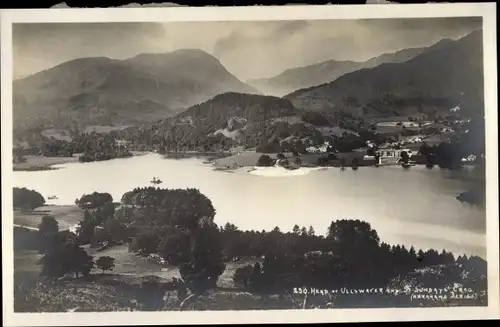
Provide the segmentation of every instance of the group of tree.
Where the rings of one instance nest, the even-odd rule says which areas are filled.
[[[94,246],[100,243],[105,242],[112,244],[118,243],[127,239],[126,225],[115,218],[115,205],[112,196],[108,193],[94,192],[90,194],[85,194],[79,199],[75,199],[75,204],[84,210],[83,219],[79,221],[77,232],[77,240],[80,245],[87,244]]]
[[[22,188],[14,187],[13,190],[13,207],[21,210],[22,211],[31,211],[36,208],[45,205],[45,199],[41,194],[34,190],[30,190],[26,188]]]
[[[263,294],[282,294],[296,287],[312,287],[320,289],[359,288],[372,288],[386,287],[391,280],[398,276],[408,276],[416,270],[433,266],[462,264],[474,267],[475,277],[469,280],[477,280],[478,284],[473,286],[475,290],[485,286],[486,262],[478,257],[461,255],[455,258],[453,254],[444,250],[440,252],[433,249],[425,251],[398,245],[389,245],[380,241],[376,231],[372,229],[368,223],[357,220],[339,220],[331,223],[325,236],[316,236],[313,229],[294,227],[292,232],[283,233],[277,228],[270,232],[238,231],[234,226],[228,225],[223,231],[226,247],[225,253],[231,256],[252,256],[263,259],[258,261],[253,265],[249,265],[238,268],[233,276],[235,283],[251,291]],[[452,281],[451,276],[437,280],[433,287],[447,287]],[[456,275],[454,281],[459,281],[461,277]]]
[[[84,194],[80,199],[76,199],[74,203],[83,209],[95,209],[109,204],[113,204],[113,200],[112,196],[108,193],[104,193],[94,192],[90,194]]]
[[[32,155],[40,155],[48,157],[71,157],[76,153],[81,153],[79,160],[83,162],[106,160],[114,158],[127,157],[132,155],[128,148],[124,145],[118,144],[116,135],[111,133],[105,134],[100,134],[93,132],[91,133],[83,133],[76,135],[70,140],[62,140],[50,137],[41,136],[30,143],[28,147],[20,148],[15,152],[17,156]]]
[[[222,255],[223,244],[220,231],[214,222],[215,210],[210,200],[196,189],[164,189],[149,187],[147,188],[137,188],[124,194],[121,202],[135,207],[131,214],[133,234],[129,248],[133,252],[143,256],[158,254],[171,264],[178,265],[182,278],[191,292],[198,294],[214,287],[219,277],[226,270]]]
[[[261,156],[257,162],[256,165],[257,166],[267,167],[274,166],[276,162],[276,160],[271,158],[269,155],[265,155],[265,154]]]
[[[304,227],[294,226],[291,232],[283,232],[277,227],[271,231],[241,231],[234,225],[229,223],[219,228],[212,222],[214,211],[205,204],[197,204],[204,197],[195,200],[197,192],[193,192],[193,196],[182,198],[186,206],[192,208],[188,215],[178,212],[179,205],[163,207],[160,198],[148,206],[142,206],[135,209],[132,220],[136,222],[136,233],[130,245],[130,250],[144,256],[154,253],[158,254],[171,264],[179,265],[183,279],[189,284],[189,288],[198,292],[214,287],[217,279],[223,271],[224,262],[246,258],[256,258],[258,263],[250,267],[245,267],[236,271],[234,278],[240,284],[252,291],[262,295],[283,292],[299,285],[323,288],[354,287],[383,287],[396,276],[408,274],[416,269],[434,265],[456,264],[457,260],[466,261],[466,257],[455,258],[452,254],[444,250],[440,252],[432,249],[425,251],[398,245],[391,246],[380,241],[376,231],[368,223],[357,220],[339,220],[331,223],[325,236],[316,234],[313,227]],[[150,189],[137,189],[123,198],[130,203],[143,203],[144,198],[136,195],[143,193],[151,197],[161,198],[163,194],[169,194],[166,190],[148,188]],[[187,216],[195,216],[198,224],[180,223],[184,219],[191,219]],[[172,192],[169,197],[175,197],[176,192]],[[136,196],[138,200],[132,200]]]
[[[57,220],[52,216],[43,216],[38,228],[38,250],[43,255],[40,261],[42,268],[41,275],[56,278],[64,276],[70,273],[74,273],[76,278],[80,276],[88,276],[91,270],[96,267],[104,272],[108,270],[113,270],[115,263],[115,259],[108,256],[101,256],[94,263],[94,258],[85,251],[80,245],[75,235],[67,230],[60,232]]]
[[[228,223],[219,228],[214,222],[215,210],[210,200],[196,189],[173,190],[149,187],[133,189],[122,196],[122,208],[105,218],[101,224],[105,239],[122,238],[126,235],[130,251],[142,256],[158,254],[170,264],[178,265],[184,286],[197,296],[215,287],[219,278],[225,269],[225,262],[252,257],[256,263],[236,270],[233,278],[239,285],[265,297],[270,294],[283,294],[298,286],[330,289],[344,287],[353,288],[384,287],[397,276],[407,276],[417,269],[439,265],[475,265],[473,272],[480,282],[475,287],[484,287],[485,261],[477,257],[455,256],[449,252],[430,249],[425,251],[381,242],[377,233],[368,222],[347,219],[332,221],[324,235],[318,235],[312,227],[294,225],[290,232],[282,232],[278,226],[270,231],[241,231],[234,224]],[[114,262],[113,258],[100,258],[94,261],[81,246],[91,241],[83,239],[81,229],[76,236],[66,231],[58,231],[57,223],[53,217],[44,217],[39,227],[39,233],[43,240],[42,275],[57,277],[73,272],[76,277],[88,275],[94,266],[104,271],[113,269]],[[113,200],[104,195],[94,194],[81,197],[104,205]],[[86,222],[95,226],[94,209],[86,209],[82,227]],[[450,280],[440,279],[436,283],[446,284]]]
[[[117,143],[117,139],[111,134],[98,134],[92,133],[90,134],[82,134],[74,138],[72,142],[74,143],[75,152],[82,153],[78,160],[82,162],[101,161],[116,158],[130,157],[132,155],[127,146]]]

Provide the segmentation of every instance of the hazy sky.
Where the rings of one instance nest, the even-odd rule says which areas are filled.
[[[119,59],[132,57],[140,53],[157,52],[166,52],[183,48],[198,48],[216,56],[229,71],[244,81],[251,78],[269,77],[290,68],[312,64],[331,59],[362,61],[386,52],[393,52],[404,48],[426,46],[433,44],[443,38],[457,38],[481,27],[481,18],[441,18],[423,19],[406,19],[296,21],[236,22],[159,23],[73,23],[15,24],[13,30],[14,78],[25,76],[75,58],[103,56]]]

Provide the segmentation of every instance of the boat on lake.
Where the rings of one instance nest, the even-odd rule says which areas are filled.
[[[162,182],[159,178],[153,177],[152,181],[150,182],[153,184],[161,184]]]
[[[53,196],[49,196],[48,199],[49,200],[53,200],[58,199],[58,197],[54,195]]]

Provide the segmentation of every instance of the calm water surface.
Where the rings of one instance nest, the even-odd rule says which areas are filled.
[[[428,170],[424,167],[413,167],[407,171],[399,167],[362,167],[356,171],[349,169],[342,171],[338,168],[309,170],[307,174],[279,177],[268,171],[263,174],[248,174],[245,169],[235,172],[215,171],[197,159],[171,160],[152,154],[129,158],[89,163],[74,163],[58,165],[61,169],[49,171],[14,172],[14,186],[35,189],[45,197],[56,195],[58,200],[48,200],[47,204],[74,204],[75,199],[95,191],[109,193],[118,201],[124,193],[136,187],[150,186],[152,177],[158,177],[163,181],[162,188],[197,188],[212,200],[217,213],[215,219],[218,224],[234,223],[241,229],[269,230],[277,226],[283,231],[290,231],[295,224],[308,227],[312,225],[318,234],[324,234],[330,222],[339,219],[359,219],[369,222],[377,231],[382,241],[392,244],[397,243],[424,249],[429,248],[446,249],[455,253],[477,254],[484,257],[486,252],[485,219],[484,211],[459,202],[455,199],[456,195],[468,189],[466,182],[452,177],[448,172],[437,169]]]

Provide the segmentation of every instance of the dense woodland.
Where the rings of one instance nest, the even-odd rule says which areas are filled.
[[[15,162],[23,162],[23,156],[30,155],[40,155],[50,157],[71,157],[75,154],[79,154],[79,161],[84,162],[99,161],[132,156],[132,154],[126,146],[117,143],[116,136],[109,134],[103,134],[92,133],[88,134],[79,134],[73,137],[71,141],[61,140],[53,138],[48,138],[41,135],[36,139],[29,142],[27,147],[22,147],[18,146],[13,148],[13,157]]]

